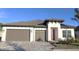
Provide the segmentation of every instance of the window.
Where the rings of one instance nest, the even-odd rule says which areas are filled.
[[[71,37],[71,30],[63,30],[63,37]]]
[[[63,30],[63,37],[66,37],[66,30]]]
[[[67,33],[68,37],[71,37],[71,32],[72,31],[68,30],[68,35]]]

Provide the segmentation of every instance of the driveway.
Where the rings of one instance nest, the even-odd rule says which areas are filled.
[[[20,41],[12,41],[14,42],[11,41],[9,42],[0,42],[0,51],[52,51],[54,47],[54,45],[53,47],[50,43],[46,42],[34,42]]]

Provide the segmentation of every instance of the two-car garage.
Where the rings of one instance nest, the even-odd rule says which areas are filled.
[[[30,41],[31,35],[30,37],[31,32],[30,29],[6,29],[6,41]],[[37,40],[41,39],[41,41],[45,41],[46,39],[46,30],[35,30],[35,41],[39,41]],[[33,38],[32,37],[32,39],[33,39]]]

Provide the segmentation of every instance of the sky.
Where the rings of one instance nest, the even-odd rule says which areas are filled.
[[[49,18],[53,18],[64,19],[64,24],[73,25],[73,26],[77,26],[79,24],[75,21],[72,21],[71,17],[72,19],[74,16],[74,9],[72,8],[0,8],[0,22],[5,23],[13,22],[24,21],[38,20],[41,19],[39,20],[44,20]]]

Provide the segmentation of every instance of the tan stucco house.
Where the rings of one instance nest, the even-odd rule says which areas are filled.
[[[65,20],[57,19],[48,19],[44,20],[35,20],[28,22],[18,22],[3,24],[1,22],[0,27],[0,31],[1,29],[0,34],[0,40],[3,41],[25,41],[34,42],[39,40],[44,41],[53,41],[64,40],[68,37],[72,37],[75,38],[74,27],[72,26],[70,26],[62,24],[64,21]]]

